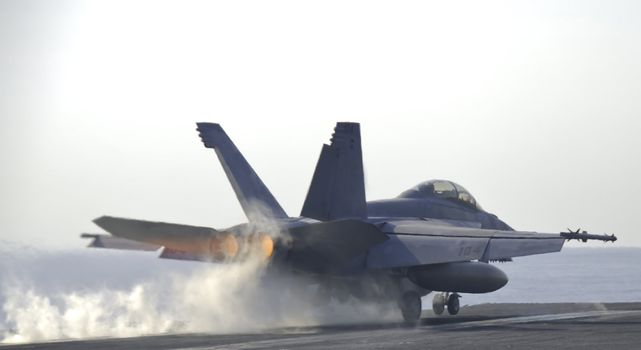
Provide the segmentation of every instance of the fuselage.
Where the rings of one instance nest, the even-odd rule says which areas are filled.
[[[494,266],[479,262],[472,261],[421,266],[410,266],[404,269],[368,269],[368,257],[373,254],[369,253],[355,258],[341,270],[323,277],[326,287],[338,294],[342,290],[360,298],[389,298],[396,294],[402,293],[403,285],[409,282],[418,287],[417,291],[421,296],[433,290],[481,293],[493,291],[507,284],[507,276],[500,270]],[[396,198],[377,200],[367,202],[367,221],[377,225],[390,220],[417,220],[434,219],[438,221],[447,221],[447,225],[491,230],[514,231],[511,227],[494,215],[485,211],[465,188],[453,182],[444,180],[430,180],[422,183],[402,193]],[[399,251],[393,254],[410,254]],[[392,239],[395,234],[388,233]],[[387,260],[393,257],[386,255]],[[295,225],[304,224],[299,221]],[[392,254],[391,250],[385,254]]]
[[[381,217],[426,218],[467,222],[471,224],[478,223],[482,229],[488,229],[513,231],[513,229],[495,215],[481,210],[456,203],[448,199],[434,198],[395,198],[391,199],[377,200],[367,202],[368,217]]]

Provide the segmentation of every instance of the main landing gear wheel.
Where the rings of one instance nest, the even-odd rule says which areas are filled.
[[[450,294],[447,303],[447,309],[449,314],[452,315],[456,315],[459,311],[460,307],[460,303],[459,300],[460,296],[456,293],[452,293],[454,294]]]
[[[417,323],[420,318],[422,309],[421,299],[420,295],[416,292],[412,291],[408,291],[403,294],[399,302],[399,305],[404,319],[406,323]]]
[[[447,299],[444,293],[436,293],[433,298],[432,309],[435,315],[440,315],[444,312],[445,306]]]
[[[432,307],[433,311],[435,315],[442,315],[446,307],[449,314],[454,315],[458,314],[460,307],[460,303],[459,301],[460,295],[456,293],[446,293],[437,293],[434,295]]]

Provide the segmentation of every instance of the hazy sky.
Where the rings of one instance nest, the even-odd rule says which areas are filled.
[[[100,232],[90,221],[103,214],[226,228],[245,219],[213,151],[204,149],[194,129],[196,121],[220,122],[290,216],[299,214],[322,143],[328,141],[336,120],[361,122],[368,200],[391,197],[425,179],[440,178],[455,180],[473,193],[482,206],[518,229],[557,232],[568,227],[618,234],[620,246],[641,245],[641,234],[637,232],[641,196],[641,6],[638,1],[452,1],[446,2],[304,1],[109,1],[95,2],[0,1],[0,237],[4,240],[49,247],[81,247],[80,232]]]

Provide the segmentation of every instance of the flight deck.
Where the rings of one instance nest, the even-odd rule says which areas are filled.
[[[486,304],[462,307],[459,316],[434,316],[431,311],[425,310],[417,327],[409,327],[401,323],[380,323],[337,325],[297,328],[287,328],[268,330],[259,333],[231,334],[171,334],[130,338],[117,338],[63,341],[8,346],[17,349],[245,349],[394,349],[398,350],[435,348],[460,349],[550,349],[554,348],[573,349],[637,349],[641,343],[641,303],[557,303],[553,304]]]

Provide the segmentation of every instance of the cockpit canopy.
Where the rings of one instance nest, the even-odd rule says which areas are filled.
[[[448,199],[455,201],[469,207],[474,208],[479,210],[483,210],[473,196],[463,187],[453,182],[444,180],[429,180],[421,183],[405,191],[398,196],[398,198],[425,198],[434,197]]]

